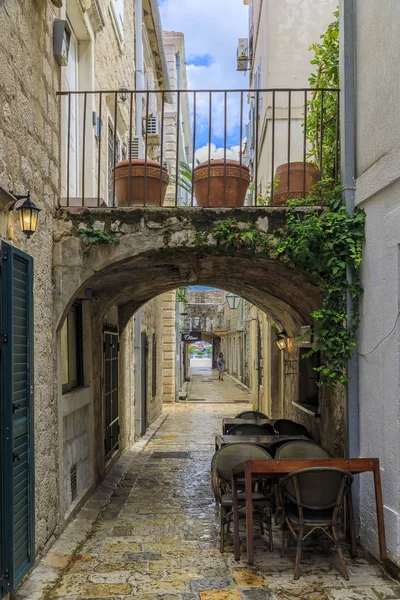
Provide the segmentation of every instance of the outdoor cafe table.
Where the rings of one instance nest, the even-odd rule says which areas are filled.
[[[331,458],[327,459],[310,459],[248,460],[238,465],[233,469],[232,476],[233,509],[234,531],[234,543],[235,559],[240,560],[239,521],[237,487],[236,482],[239,477],[245,477],[246,521],[247,543],[247,558],[250,565],[254,562],[253,512],[252,501],[252,476],[279,477],[304,468],[321,467],[330,467],[343,469],[353,474],[358,474],[366,472],[372,472],[374,476],[375,500],[376,505],[380,558],[383,562],[387,556],[381,483],[379,459],[375,458],[352,458],[348,459]],[[356,556],[356,540],[352,494],[350,488],[347,498],[349,517],[349,523],[351,542],[351,555]]]
[[[231,428],[235,425],[244,424],[261,425],[270,424],[272,419],[258,419],[232,418],[222,418],[222,433],[227,434]]]
[[[242,443],[249,443],[258,445],[268,450],[268,447],[273,443],[297,440],[305,440],[309,441],[309,438],[299,435],[295,436],[293,435],[263,435],[259,436],[255,435],[225,435],[217,434],[215,437],[215,446],[217,450],[226,445]]]

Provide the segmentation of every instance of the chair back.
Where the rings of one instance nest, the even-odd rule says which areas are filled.
[[[229,431],[229,435],[255,435],[259,436],[266,435],[275,435],[274,429],[272,425],[268,424],[258,425],[256,421],[254,424],[247,423],[243,424],[234,425]]]
[[[275,453],[275,458],[284,459],[301,459],[324,458],[331,458],[330,454],[320,446],[314,442],[306,440],[292,440],[285,443],[278,448]]]
[[[261,419],[268,419],[269,417],[263,413],[259,411],[245,411],[240,413],[234,418],[254,419],[254,420]]]
[[[211,469],[217,473],[220,478],[228,482],[231,482],[233,467],[247,460],[267,459],[271,459],[271,455],[265,450],[259,446],[252,444],[242,443],[244,444],[232,444],[224,446],[217,451],[212,458]]]
[[[295,422],[287,419],[279,419],[274,422],[274,428],[276,433],[280,435],[303,435],[309,438],[311,438],[310,434],[306,427],[301,424]]]
[[[314,468],[303,469],[290,473],[278,483],[283,494],[283,498],[296,504],[299,509],[299,515],[302,508],[317,510],[322,510],[340,507],[345,494],[352,483],[354,478],[350,472],[340,469],[328,467],[312,467]]]

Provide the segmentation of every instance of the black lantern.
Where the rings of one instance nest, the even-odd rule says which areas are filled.
[[[278,338],[276,342],[277,345],[280,350],[285,350],[287,346],[287,335],[285,331],[283,330],[278,334]]]
[[[119,89],[119,99],[121,103],[125,103],[128,97],[128,95],[129,89],[124,85],[122,85]]]
[[[240,301],[240,297],[232,293],[228,293],[226,296],[226,299],[228,303],[230,309],[237,309],[239,305]]]
[[[30,196],[30,192],[28,191],[26,196],[22,196],[14,195],[15,201],[24,200],[22,204],[15,209],[15,210],[19,211],[19,216],[21,231],[29,238],[37,230],[38,215],[41,209],[38,208],[32,200]],[[10,208],[14,208],[15,202],[14,205]]]

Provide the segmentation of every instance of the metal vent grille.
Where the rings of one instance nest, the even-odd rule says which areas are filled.
[[[72,501],[76,498],[77,494],[77,465],[76,463],[71,467],[70,472],[70,481],[71,495]]]
[[[144,158],[144,139],[140,136],[133,136],[132,138],[128,138],[128,157],[131,159],[139,159]]]
[[[153,116],[148,119],[147,124],[147,134],[150,135],[159,135],[158,118],[157,116]]]
[[[151,459],[186,459],[190,458],[190,453],[188,452],[181,452],[177,451],[165,452],[157,451],[152,453]]]

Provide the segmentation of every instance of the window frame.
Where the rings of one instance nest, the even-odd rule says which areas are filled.
[[[68,382],[62,384],[62,393],[64,394],[81,387],[84,385],[83,368],[83,336],[82,313],[82,302],[74,302],[64,321],[63,328],[66,324],[67,330],[67,348]],[[70,366],[72,363],[70,352],[71,348],[69,341],[69,322],[68,324],[69,315],[73,312],[75,312],[75,337],[76,341],[75,358],[74,362],[76,371],[76,378],[71,381],[71,375]],[[63,352],[63,348],[61,346],[61,352]]]

